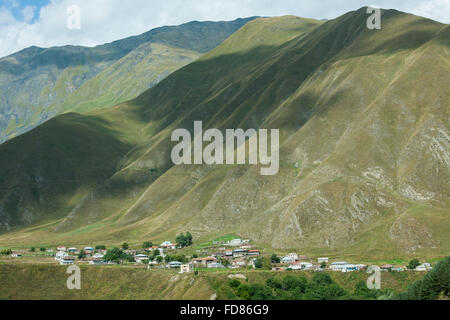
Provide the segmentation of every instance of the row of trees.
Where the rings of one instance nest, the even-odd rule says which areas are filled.
[[[364,299],[376,299],[385,293],[379,290],[369,290],[363,280],[359,282],[355,285],[353,292],[348,292],[337,284],[328,273],[315,273],[309,281],[305,277],[292,275],[288,275],[283,278],[272,277],[266,280],[266,284],[255,283],[251,284],[245,283],[235,279],[229,281],[229,285],[232,289],[235,295],[241,299],[246,300],[331,300]]]

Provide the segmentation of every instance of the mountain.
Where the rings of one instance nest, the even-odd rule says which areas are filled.
[[[110,106],[134,98],[147,89],[155,85],[169,74],[196,59],[201,55],[213,49],[246,23],[255,18],[249,18],[226,22],[192,22],[177,26],[161,27],[139,35],[91,48],[76,46],[53,47],[48,49],[33,47],[25,49],[17,53],[0,59],[0,143],[10,138],[23,133],[42,123],[56,115],[69,111],[85,111]]]
[[[79,114],[71,113],[56,117],[31,131],[0,146],[0,221],[4,234],[0,236],[0,244],[44,243],[140,242],[145,239],[163,240],[189,230],[198,241],[228,234],[249,238],[264,246],[285,250],[296,249],[309,254],[319,253],[364,256],[368,258],[408,256],[414,253],[429,256],[448,254],[450,157],[448,126],[449,47],[450,26],[394,10],[382,10],[382,30],[367,30],[366,7],[325,22],[295,17],[261,18],[250,22],[212,51],[177,71],[135,99],[110,108]],[[194,120],[202,120],[204,128],[263,128],[280,130],[280,172],[274,176],[260,176],[260,166],[239,166],[173,165],[170,156],[173,145],[169,138],[176,128],[193,129]]]

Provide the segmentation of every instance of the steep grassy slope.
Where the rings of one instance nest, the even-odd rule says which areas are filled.
[[[167,270],[154,270],[148,271],[142,268],[81,266],[81,290],[67,290],[66,283],[68,276],[66,272],[67,267],[48,265],[36,265],[0,264],[0,299],[23,299],[27,300],[40,299],[67,300],[78,299],[89,300],[93,299],[134,300],[150,299],[155,300],[209,300],[214,293],[219,300],[238,300],[228,284],[227,272],[202,272],[197,276],[190,274],[181,275]],[[383,289],[389,289],[399,292],[404,291],[410,283],[421,278],[424,274],[419,272],[395,273],[386,272],[382,274],[383,284]],[[367,280],[367,274],[363,272],[357,273],[331,273],[332,278],[341,286],[350,292],[353,292],[356,282]],[[265,284],[267,279],[275,275],[270,272],[262,272],[248,271],[243,273],[248,277],[250,284],[255,283]],[[310,278],[312,274],[308,272],[291,272],[291,274]]]
[[[248,18],[227,22],[192,22],[178,26],[157,28],[141,35],[128,38],[92,48],[74,46],[56,47],[47,49],[32,47],[0,59],[0,143],[12,137],[27,131],[57,114],[72,110],[86,110],[110,106],[135,97],[161,80],[175,70],[194,60],[218,45],[252,18]]]
[[[179,70],[134,100],[117,107],[84,115],[111,119],[111,129],[120,127],[124,117],[116,117],[119,112],[132,121],[139,136],[132,149],[121,158],[113,175],[66,212],[67,217],[50,225],[39,224],[40,218],[33,219],[33,227],[1,236],[0,243],[6,244],[47,242],[140,241],[151,238],[160,240],[189,229],[197,239],[232,233],[253,239],[266,246],[287,250],[300,248],[303,252],[378,257],[394,257],[418,254],[429,256],[446,255],[449,250],[449,163],[448,115],[449,97],[445,93],[449,83],[449,26],[393,10],[383,11],[383,30],[373,31],[366,29],[367,14],[363,8],[325,23],[293,17],[258,19],[247,24],[221,45],[195,62]],[[256,166],[172,166],[170,134],[176,128],[192,129],[194,120],[203,120],[204,128],[280,128],[281,168],[277,176],[263,177]],[[36,208],[35,202],[15,199],[2,192],[0,203],[11,203],[12,207]],[[11,210],[3,210],[3,220],[15,216]],[[0,147],[0,155],[12,159]],[[17,143],[14,139],[10,144],[16,148]],[[22,219],[16,226],[27,224]]]

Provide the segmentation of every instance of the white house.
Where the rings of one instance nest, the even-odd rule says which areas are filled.
[[[67,253],[64,251],[58,251],[55,255],[55,259],[56,261],[60,261],[64,258],[69,256],[68,253]]]
[[[190,273],[194,271],[194,265],[191,263],[187,263],[189,264],[182,264],[180,268],[180,273]]]
[[[66,256],[64,257],[60,260],[60,264],[63,265],[73,265],[75,260],[75,258],[70,256]]]
[[[284,257],[288,257],[293,259],[293,261],[298,261],[299,259],[299,257],[297,253],[290,253]]]
[[[142,262],[142,260],[147,260],[149,257],[147,255],[143,254],[139,254],[135,255],[135,258],[136,262]]]
[[[229,245],[234,246],[238,246],[242,244],[243,243],[241,239],[232,239],[234,240],[230,240],[228,243]]]
[[[208,265],[207,267],[209,268],[216,269],[223,269],[226,267],[224,266],[220,263],[214,262],[209,264]]]
[[[15,252],[11,254],[11,257],[20,257],[23,255],[21,253]]]
[[[72,253],[77,253],[78,251],[78,249],[76,248],[71,248],[67,249],[67,252]]]
[[[292,257],[290,256],[286,256],[284,257],[280,260],[281,263],[286,264],[291,264],[297,261]]]
[[[331,264],[331,269],[334,271],[348,272],[357,271],[359,270],[357,266],[353,264],[350,264],[346,262],[335,262]]]
[[[93,255],[93,258],[96,259],[102,259],[104,256],[105,255],[101,253],[97,253]]]
[[[295,270],[309,270],[313,269],[313,264],[312,264],[308,262],[295,262],[289,265],[289,267],[290,269]]]
[[[432,269],[431,264],[429,263],[424,263],[420,265],[415,268],[415,271],[428,271]]]
[[[168,249],[176,249],[176,244],[171,242],[172,241],[167,241],[163,242],[160,246],[161,248]]]
[[[168,266],[171,268],[181,268],[182,263],[177,261],[171,261],[173,262],[169,262]]]
[[[66,251],[66,247],[64,246],[58,246],[57,249],[59,251],[64,251],[65,252]]]
[[[331,270],[336,271],[341,271],[349,265],[347,262],[343,261],[341,262],[335,262],[331,263],[331,267],[330,265]]]

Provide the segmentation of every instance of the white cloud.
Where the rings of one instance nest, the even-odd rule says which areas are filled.
[[[194,20],[232,20],[239,17],[258,16],[273,16],[289,14],[320,19],[325,18],[333,18],[348,11],[353,10],[372,3],[359,0],[307,0],[303,1],[295,0],[169,0],[163,1],[147,0],[51,0],[47,6],[41,8],[37,14],[30,6],[22,10],[23,20],[17,20],[6,6],[0,7],[0,56],[4,56],[33,45],[43,47],[65,45],[69,44],[91,46],[142,33],[156,27],[164,25],[175,25]],[[384,8],[392,8],[425,16],[439,21],[448,23],[450,19],[449,0],[400,0],[394,1],[380,0],[375,5]],[[66,27],[68,18],[67,9],[71,5],[78,5],[81,9],[81,30],[70,30]],[[18,0],[7,0],[0,3],[8,4],[9,9]]]
[[[33,6],[27,6],[23,8],[21,12],[23,16],[23,18],[26,23],[30,23],[32,20],[34,16],[35,12],[34,13],[35,9]]]

